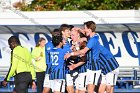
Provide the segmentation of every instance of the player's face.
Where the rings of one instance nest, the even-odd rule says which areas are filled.
[[[39,42],[40,46],[43,47],[45,46],[46,42],[46,40],[41,40],[43,41]]]
[[[77,31],[73,30],[71,32],[71,38],[75,43],[77,41],[79,37],[79,33]]]
[[[88,26],[84,25],[84,30],[86,34],[86,36],[90,36],[91,30],[86,27]]]
[[[67,30],[63,31],[63,35],[68,38],[69,36],[70,38],[70,30],[69,29],[65,29]]]

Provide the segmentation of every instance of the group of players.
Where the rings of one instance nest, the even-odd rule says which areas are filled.
[[[86,92],[90,93],[94,93],[95,87],[95,86],[99,86],[98,89],[98,93],[104,93],[106,90],[106,93],[114,93],[114,86],[116,83],[119,71],[119,65],[118,63],[110,51],[100,44],[98,34],[95,33],[96,26],[95,22],[91,21],[88,21],[84,23],[84,29],[81,29],[77,27],[73,27],[69,25],[65,24],[62,24],[59,29],[55,29],[52,34],[52,41],[50,41],[46,44],[45,48],[46,60],[47,70],[46,68],[46,73],[44,81],[44,86],[43,93],[50,93],[50,89],[55,93],[60,93],[64,92],[65,93],[65,89],[66,89],[68,93],[86,93]]]

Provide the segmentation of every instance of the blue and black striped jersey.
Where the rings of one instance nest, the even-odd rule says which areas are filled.
[[[99,61],[101,65],[103,75],[104,74],[106,74],[114,70],[119,67],[119,65],[117,61],[111,52],[103,46],[100,46],[100,55],[99,56],[100,60]]]
[[[48,74],[50,74],[50,78],[51,80],[56,79],[65,79],[65,66],[64,55],[70,51],[67,47],[67,49],[58,48],[54,48],[48,51],[49,57],[49,61],[48,68],[50,69],[47,69],[48,71],[47,70]]]
[[[99,47],[100,45],[99,40],[99,36],[96,34],[89,39],[86,48],[87,46],[90,50],[88,52],[87,57],[88,55],[87,60],[87,69],[94,70],[100,70],[101,68],[100,67],[100,63],[98,61],[100,52]]]
[[[49,41],[45,46],[45,50],[46,60],[46,64],[49,64],[47,63],[49,59],[48,56],[48,51],[52,49],[53,47],[54,49],[54,46],[52,42],[53,41]]]

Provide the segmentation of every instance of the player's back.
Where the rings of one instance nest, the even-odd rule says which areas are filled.
[[[56,66],[59,67],[57,66],[61,67],[64,62],[64,55],[63,51],[64,53],[63,49],[59,48],[54,48],[49,51],[50,58],[50,62],[53,68],[54,67]]]
[[[107,60],[108,59],[113,57],[113,55],[108,49],[101,45],[100,46],[100,51],[105,57],[106,55]]]
[[[52,49],[48,52],[49,54],[49,61],[50,75],[50,79],[53,79],[51,80],[56,79],[64,79],[65,77],[65,65],[64,61],[65,63],[64,59],[64,55],[68,52],[67,51],[66,49],[58,48],[54,48]]]
[[[100,58],[99,62],[101,63],[102,73],[106,74],[114,70],[119,67],[119,65],[117,61],[113,55],[108,49],[101,45],[100,46],[100,53],[99,58]]]

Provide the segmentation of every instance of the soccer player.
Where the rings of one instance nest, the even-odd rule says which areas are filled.
[[[100,52],[101,52],[99,56],[100,57],[100,61],[102,70],[101,80],[99,90],[98,92],[100,93],[104,93],[106,90],[106,93],[114,93],[114,85],[116,85],[117,77],[118,79],[119,69],[119,65],[112,53],[107,49],[105,47],[101,46],[100,47]]]
[[[71,57],[72,60],[72,58],[76,60],[73,60],[77,62],[75,62],[71,65],[69,66],[70,70],[76,70],[74,69],[78,70],[78,74],[79,72],[78,76],[75,81],[76,89],[76,93],[85,93],[86,89],[86,55],[82,55],[84,56],[75,56]],[[81,41],[81,38],[85,37],[80,30],[81,29],[77,29],[73,28],[71,32],[72,46],[72,48],[71,46],[73,52],[76,51],[77,51],[81,49],[85,48],[86,44],[86,43],[85,41]]]
[[[64,43],[63,48],[70,48],[71,46],[70,32],[70,26],[66,24],[62,24],[59,29],[61,31]]]
[[[52,44],[52,41],[48,41],[46,45],[45,46],[45,52],[46,52],[55,46]],[[54,29],[52,33],[52,37],[58,35],[62,35],[61,31],[58,29]],[[46,55],[46,61],[48,59]]]
[[[49,63],[48,65],[49,69],[46,69],[49,71],[45,71],[49,73],[49,79],[52,80],[53,80],[53,85],[52,90],[53,88],[54,93],[58,93],[65,92],[65,80],[66,76],[65,71],[66,64],[65,66],[64,56],[66,53],[70,51],[70,50],[60,48],[63,46],[63,41],[61,40],[63,40],[62,36],[53,36],[52,41],[52,42],[54,46],[54,48],[48,51],[49,56],[49,60],[48,64]]]
[[[81,55],[85,55],[87,52],[88,54],[89,55],[87,59],[88,59],[87,62],[88,66],[87,64],[87,76],[86,80],[88,93],[94,93],[95,84],[96,86],[98,83],[99,77],[101,73],[100,63],[98,62],[100,50],[99,49],[100,45],[99,40],[99,36],[95,33],[96,25],[93,21],[87,21],[89,22],[85,22],[84,24],[86,35],[90,37],[87,43],[87,46],[83,49],[75,52],[69,53],[65,55],[65,59],[70,57],[71,56]]]
[[[49,80],[49,76],[48,72],[46,72],[44,82],[43,88],[44,86],[43,93],[50,93],[50,87],[51,89],[50,83],[52,83],[52,80]],[[46,65],[50,64],[48,63],[49,61],[49,56],[48,51],[54,48],[54,46],[52,42],[53,41],[49,41],[45,46],[45,50],[46,60]],[[62,36],[62,34],[59,29],[54,29],[52,33],[52,37],[54,36],[58,36],[56,35],[61,36]],[[46,71],[49,71],[47,70],[50,69],[48,66],[47,67]]]
[[[62,24],[60,27],[60,31],[62,32],[63,41],[64,45],[63,44],[63,49],[70,49],[71,48],[71,44],[70,33],[70,28],[74,28],[73,27],[66,24]],[[68,93],[74,93],[74,87],[73,82],[74,84],[73,79],[73,78],[70,74],[70,70],[67,68],[66,69],[66,89]],[[68,65],[70,65],[68,61],[70,60],[67,60],[66,64],[67,62],[66,67],[68,67]]]

